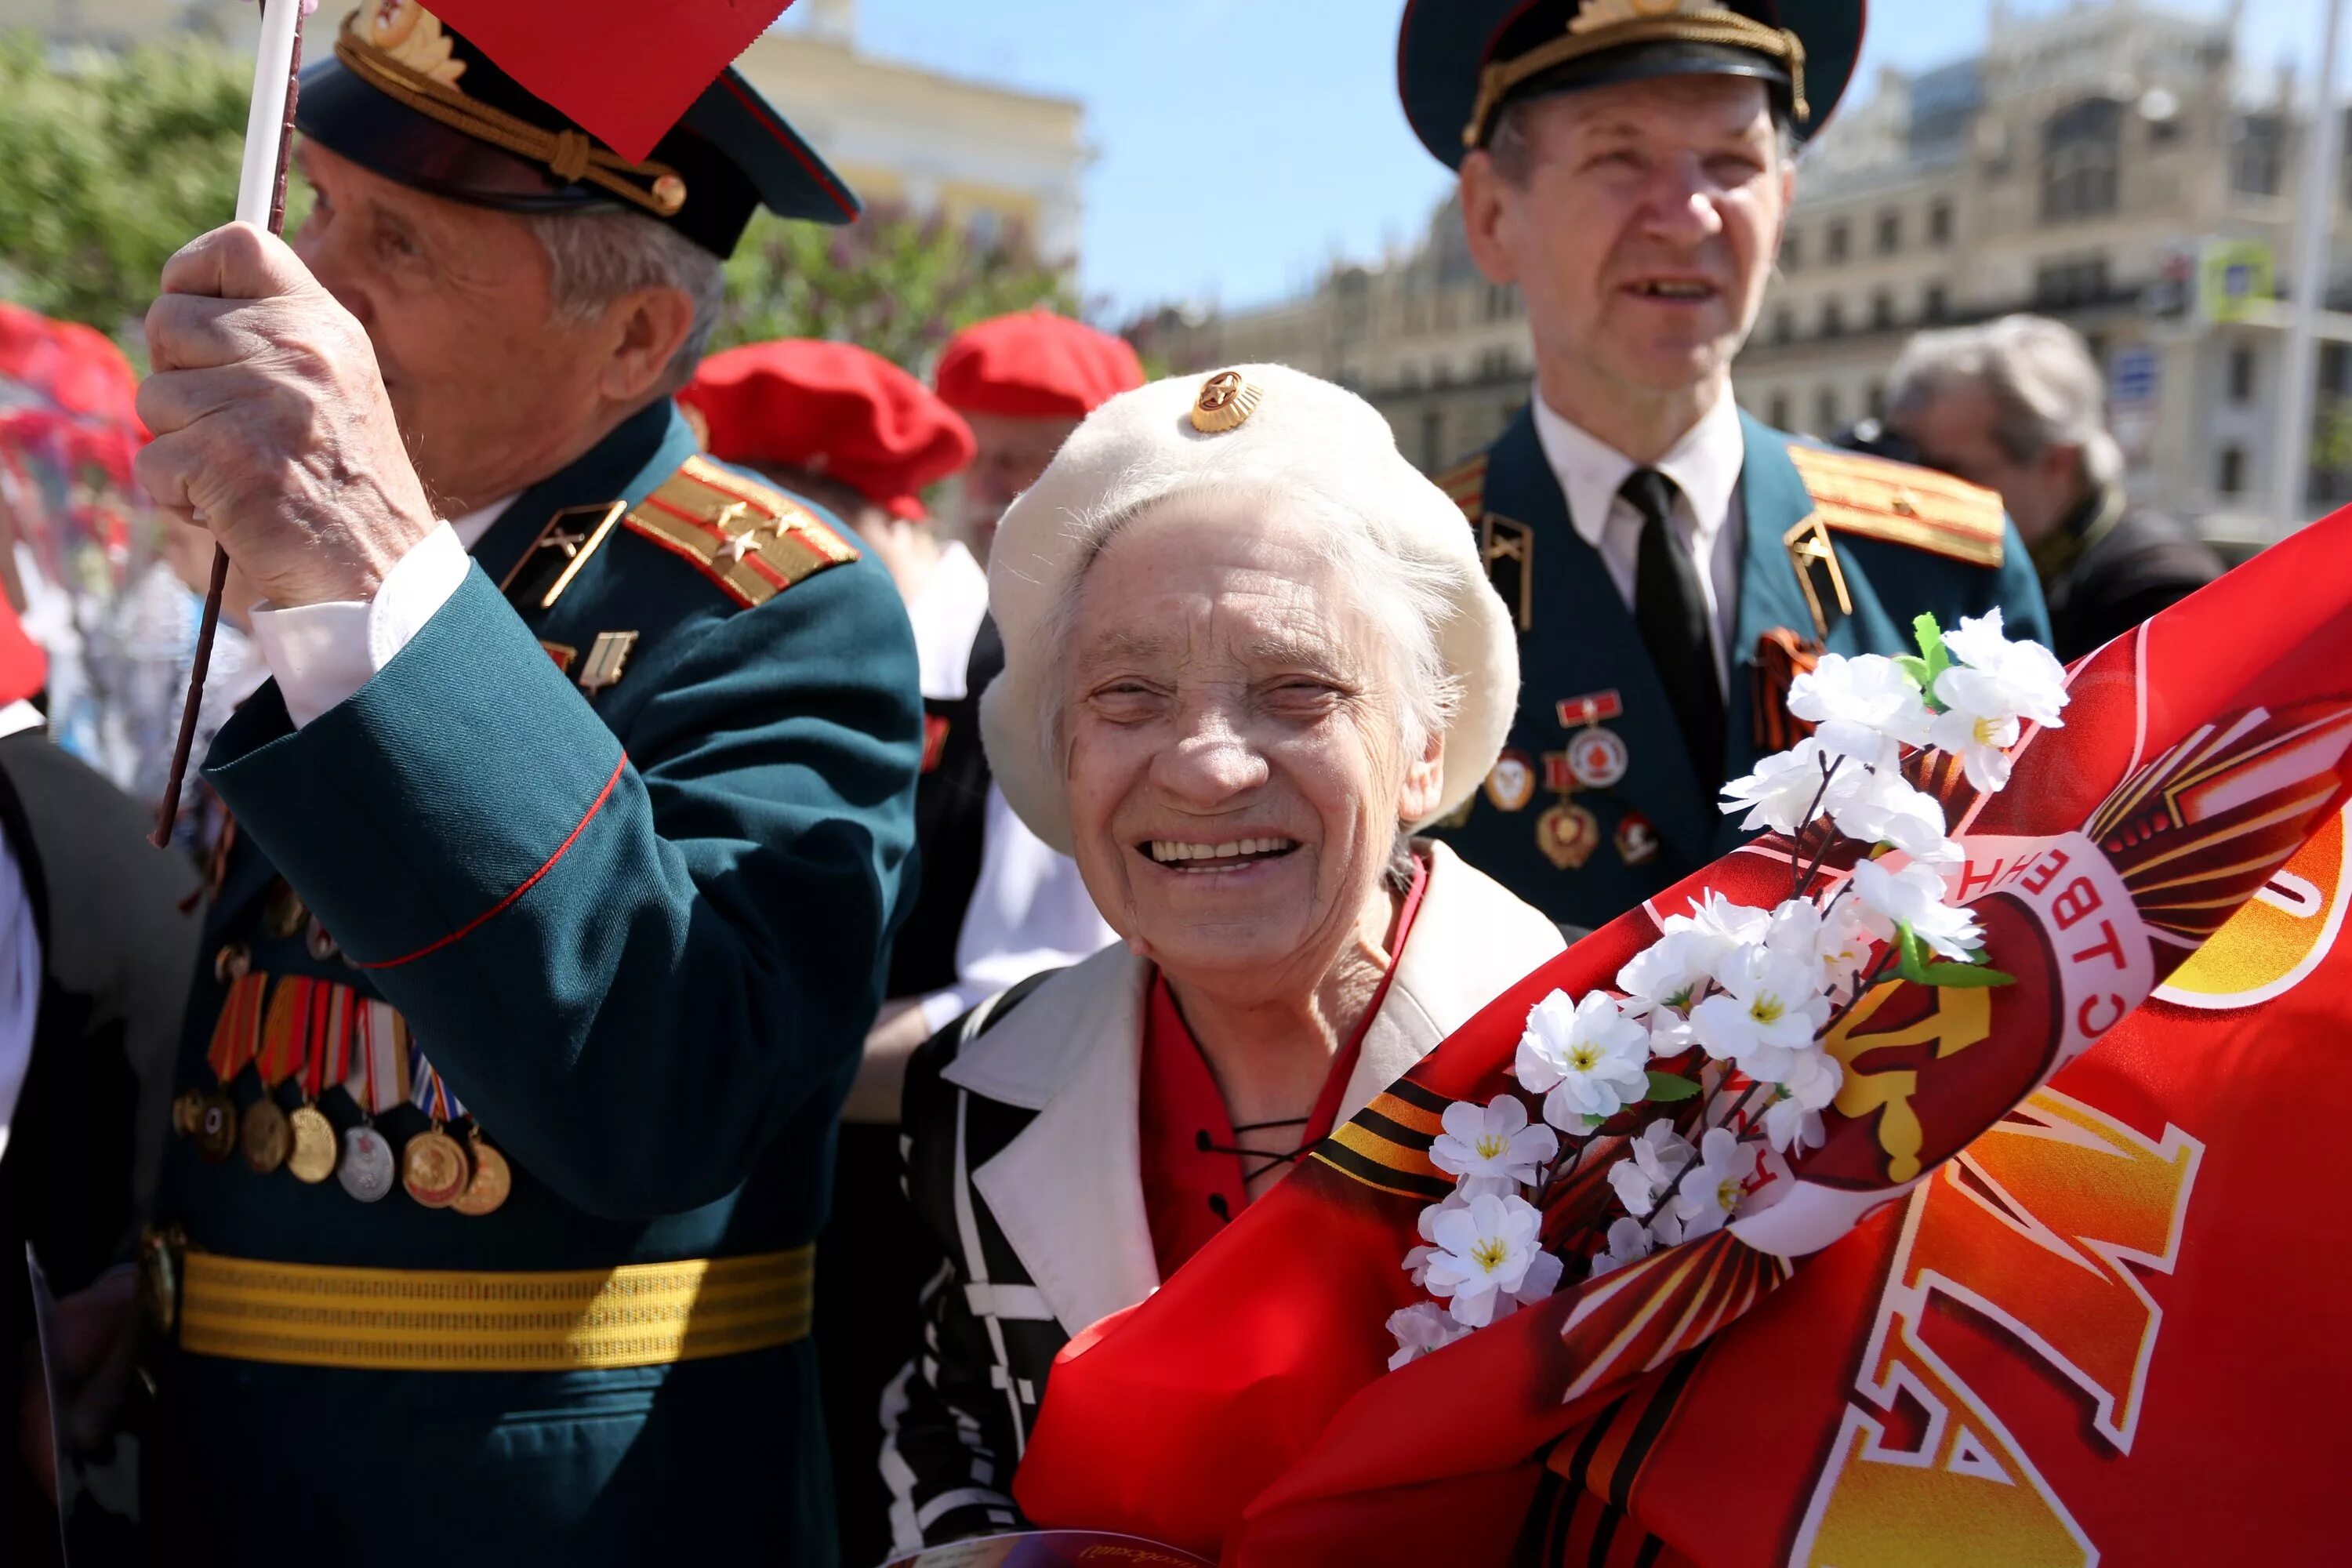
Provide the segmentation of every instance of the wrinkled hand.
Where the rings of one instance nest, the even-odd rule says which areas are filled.
[[[230,225],[193,241],[168,262],[145,328],[153,371],[139,390],[137,410],[155,437],[137,458],[137,476],[159,507],[210,530],[259,594],[280,607],[371,598],[394,563],[437,525],[433,509],[406,454],[366,333],[281,241],[248,225]]]
[[[58,1300],[55,1320],[59,1360],[71,1384],[62,1426],[67,1445],[75,1453],[98,1452],[112,1436],[128,1394],[136,1362],[139,1326],[135,1300],[135,1272],[126,1267],[109,1271],[86,1289]],[[27,1367],[19,1415],[20,1454],[44,1492],[55,1500],[57,1485],[47,1393],[37,1362]]]

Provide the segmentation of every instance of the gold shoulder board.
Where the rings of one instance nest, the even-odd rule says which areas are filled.
[[[1433,481],[1464,512],[1468,521],[1474,524],[1482,521],[1484,514],[1484,487],[1488,463],[1487,454],[1482,452],[1436,475]]]
[[[1832,531],[1903,544],[1980,567],[1998,567],[2003,559],[2004,513],[1999,495],[1943,473],[1861,454],[1790,443],[1787,449],[1824,523]]]
[[[695,455],[623,520],[627,529],[689,561],[744,607],[757,607],[785,589],[829,567],[857,560],[860,553],[802,503]]]

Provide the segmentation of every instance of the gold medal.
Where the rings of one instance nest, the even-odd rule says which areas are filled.
[[[285,1113],[267,1093],[244,1112],[239,1140],[246,1163],[257,1173],[268,1174],[284,1163],[292,1147],[292,1134]]]
[[[1563,870],[1580,868],[1591,857],[1600,842],[1599,822],[1592,812],[1582,805],[1565,799],[1546,810],[1538,820],[1536,835],[1539,848],[1556,867]]]
[[[511,1189],[511,1171],[503,1155],[483,1139],[478,1128],[468,1135],[473,1170],[469,1183],[449,1206],[463,1215],[478,1217],[494,1212],[507,1200]]]
[[[225,1090],[215,1090],[200,1097],[194,1135],[202,1156],[208,1162],[218,1163],[226,1160],[238,1148],[239,1121],[235,1102]]]
[[[281,879],[265,909],[263,924],[270,935],[280,940],[291,938],[302,931],[309,920],[309,912],[303,901],[289,884]]]
[[[200,1091],[192,1089],[184,1091],[174,1099],[172,1109],[172,1123],[176,1135],[184,1138],[194,1137],[202,1125],[204,1097]]]
[[[438,1209],[449,1207],[465,1192],[473,1175],[465,1150],[437,1126],[409,1140],[402,1156],[402,1183],[411,1196],[423,1206]]]
[[[288,1169],[300,1181],[313,1185],[324,1182],[332,1174],[338,1161],[339,1142],[331,1122],[315,1104],[306,1103],[291,1112],[288,1119],[291,1138],[291,1151],[287,1159]]]

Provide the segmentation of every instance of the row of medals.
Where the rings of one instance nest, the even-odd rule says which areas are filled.
[[[268,1174],[283,1167],[305,1184],[319,1184],[333,1175],[352,1197],[371,1204],[389,1194],[396,1172],[390,1143],[372,1123],[362,1122],[337,1135],[331,1121],[315,1104],[306,1103],[287,1113],[268,1093],[240,1113],[226,1089],[206,1092],[191,1089],[177,1097],[173,1110],[174,1131],[194,1141],[204,1158],[217,1163],[238,1152],[257,1173]],[[511,1171],[505,1158],[473,1128],[463,1145],[438,1124],[408,1139],[396,1167],[400,1185],[424,1207],[450,1209],[466,1215],[487,1215],[501,1206],[511,1191]]]
[[[388,1196],[396,1171],[390,1143],[369,1121],[336,1134],[333,1124],[314,1102],[284,1111],[269,1090],[240,1114],[225,1086],[209,1092],[189,1089],[174,1100],[172,1117],[176,1133],[195,1142],[204,1159],[219,1163],[239,1151],[255,1173],[268,1175],[282,1166],[305,1184],[319,1184],[333,1175],[351,1196],[370,1204]],[[511,1170],[504,1158],[474,1127],[462,1145],[436,1121],[429,1130],[411,1137],[402,1151],[396,1172],[403,1188],[421,1205],[486,1216],[501,1206],[511,1192]],[[307,946],[312,957],[324,963],[339,954],[336,943],[282,879],[263,920],[272,935],[288,938],[308,928]],[[225,948],[214,966],[223,983],[244,972],[229,956],[242,948]]]

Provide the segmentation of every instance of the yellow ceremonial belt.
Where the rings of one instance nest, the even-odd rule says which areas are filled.
[[[810,1329],[814,1247],[763,1254],[558,1272],[475,1272],[329,1267],[240,1259],[190,1248],[179,1259],[177,1311],[180,1346],[192,1353],[284,1364],[397,1371],[561,1371],[640,1367],[746,1352],[799,1341]]]

